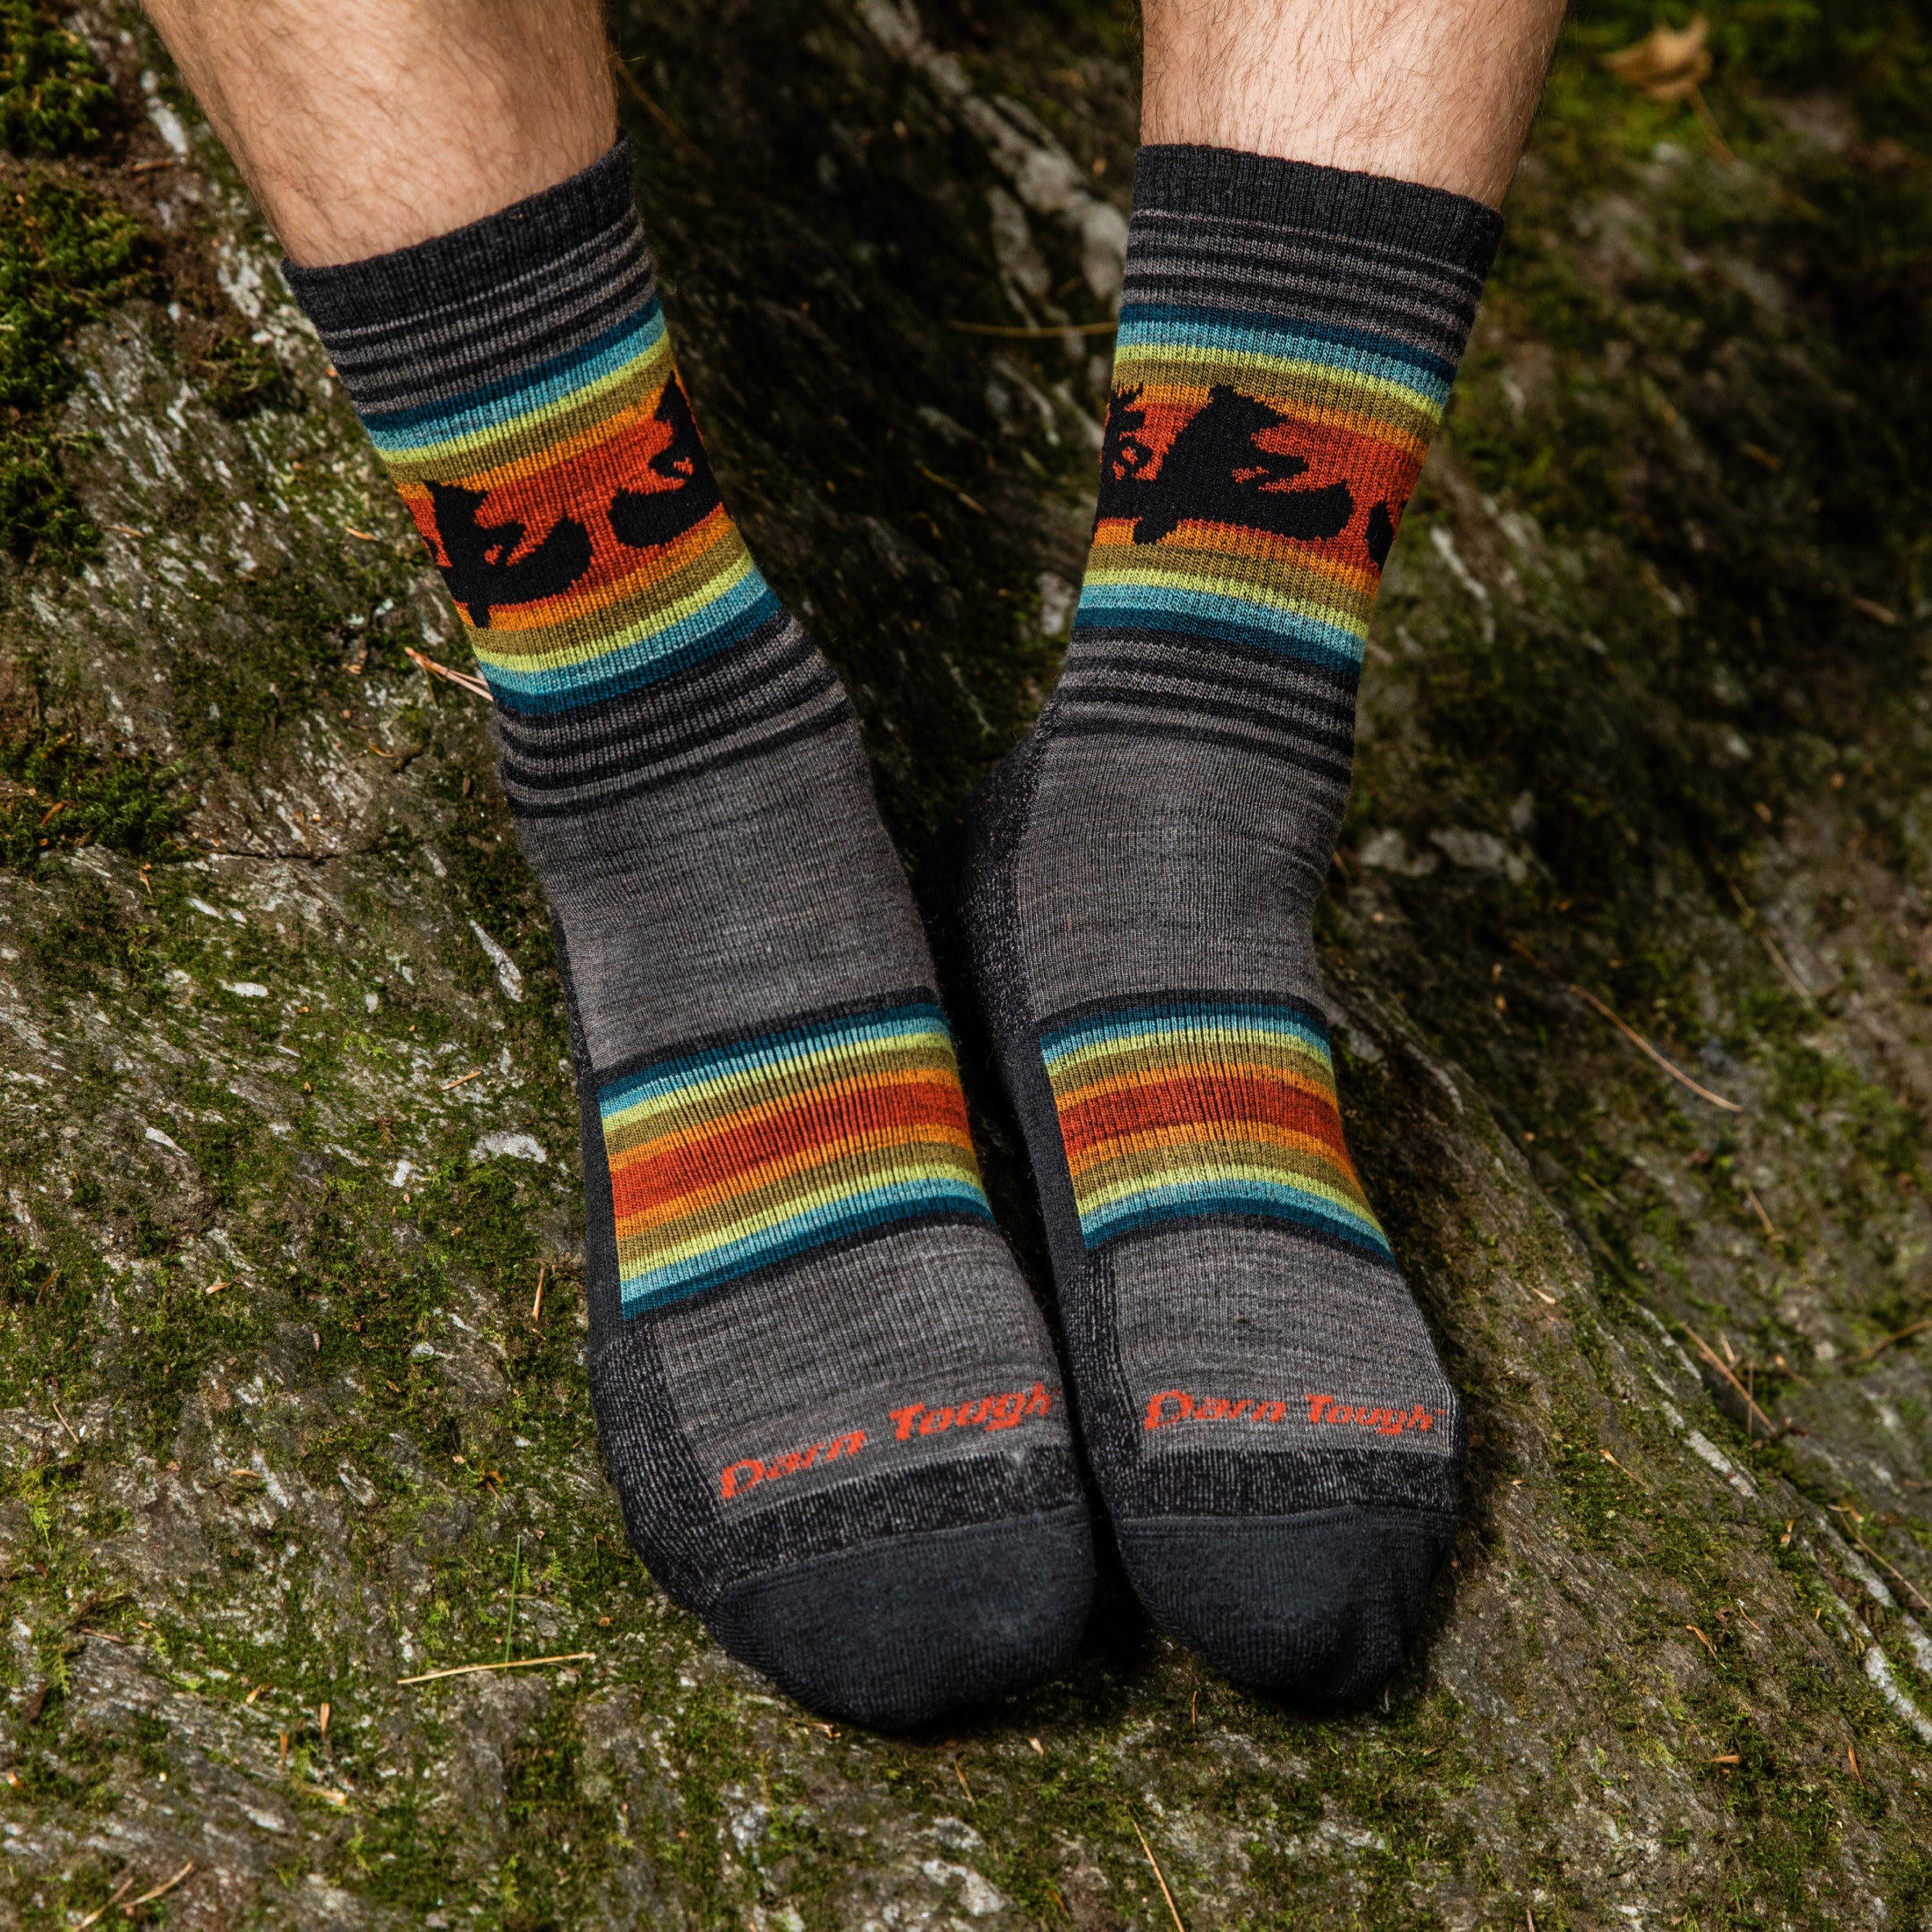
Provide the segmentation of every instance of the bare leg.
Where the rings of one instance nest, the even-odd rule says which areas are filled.
[[[1203,144],[1394,177],[1500,204],[1521,152],[1563,10],[1563,0],[1144,0],[1146,42],[1142,138],[1146,142]]]
[[[241,169],[289,255],[304,266],[345,262],[410,246],[473,221],[537,192],[587,167],[613,143],[616,130],[601,7],[591,0],[150,0],[148,10],[196,96]]]

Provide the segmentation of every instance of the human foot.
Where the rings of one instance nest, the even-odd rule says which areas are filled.
[[[1464,1432],[1459,1406],[1348,1157],[1340,1117],[1311,926],[1348,787],[1361,643],[1381,568],[1460,355],[1501,224],[1488,208],[1439,191],[1209,148],[1142,149],[1093,547],[1063,679],[1034,733],[955,819],[923,882],[944,964],[964,966],[974,1009],[1021,1121],[1043,1204],[1083,1434],[1133,1584],[1156,1621],[1238,1679],[1337,1699],[1381,1683],[1408,1648],[1454,1529]]]
[[[506,795],[556,922],[583,1121],[593,1403],[631,1539],[668,1591],[697,1610],[727,1647],[819,1710],[877,1726],[904,1726],[1049,1675],[1079,1635],[1091,1589],[1090,1536],[1051,1344],[982,1193],[947,1030],[905,879],[877,817],[850,706],[828,665],[763,582],[722,504],[675,372],[621,143],[592,168],[530,201],[421,246],[341,268],[289,273],[464,615],[493,696]]]

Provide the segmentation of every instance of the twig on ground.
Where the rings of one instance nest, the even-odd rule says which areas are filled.
[[[486,1069],[478,1069],[443,1084],[439,1091],[447,1092],[482,1076]]]
[[[1915,1322],[1887,1336],[1855,1358],[1853,1365],[1860,1365],[1875,1359],[1878,1355],[1895,1344],[1932,1328],[1932,1318],[1927,1318]]]
[[[715,163],[662,106],[647,93],[624,61],[613,55],[613,67],[620,80],[655,123],[689,158],[708,172],[715,170]]]
[[[539,1325],[543,1298],[547,1269],[547,1264],[541,1264],[531,1313],[532,1326]]]
[[[958,1760],[956,1757],[952,1762],[957,1779],[969,1803],[976,1804],[976,1799],[972,1793]]]
[[[986,514],[984,506],[960,487],[923,464],[914,464],[922,475],[949,491],[967,506],[981,515]]]
[[[1743,1113],[1742,1105],[1710,1091],[1678,1067],[1594,993],[1578,985],[1563,980],[1518,940],[1511,941],[1512,948],[1596,1011],[1666,1073],[1707,1102],[1727,1111]]]
[[[1853,1539],[1861,1550],[1879,1563],[1914,1598],[1923,1610],[1932,1612],[1932,1601],[1888,1559],[1867,1542],[1861,1534],[1855,1532]]]
[[[1782,1428],[1773,1423],[1766,1413],[1757,1404],[1750,1390],[1741,1382],[1733,1371],[1695,1330],[1686,1326],[1685,1329],[1701,1356],[1713,1367],[1744,1403],[1747,1410],[1748,1435],[1749,1418],[1754,1417],[1766,1427],[1769,1440],[1776,1441],[1786,1434],[1795,1432],[1788,1422]]]
[[[1717,1657],[1715,1648],[1709,1637],[1697,1626],[1687,1624],[1683,1627],[1703,1643],[1715,1661]]]
[[[488,685],[484,681],[469,674],[448,667],[412,647],[404,646],[405,654],[429,676],[440,678],[486,701],[493,701]]]
[[[1583,1001],[1669,1075],[1707,1102],[1727,1111],[1743,1112],[1742,1105],[1708,1090],[1676,1066],[1596,995],[1580,985],[1566,982],[1567,989]]]
[[[541,1666],[595,1659],[597,1653],[589,1651],[501,1662],[493,1661],[447,1668],[396,1679],[398,1685],[410,1685],[462,1675],[501,1670]]]
[[[1761,945],[1781,975],[1798,996],[1808,1005],[1816,1006],[1817,997],[1800,978],[1779,949],[1768,931],[1761,924],[1757,935]]]
[[[1640,1488],[1647,1488],[1648,1485],[1641,1479],[1620,1463],[1612,1452],[1600,1447],[1600,1455],[1605,1460],[1638,1485]]]
[[[121,1909],[124,1915],[131,1917],[137,1908],[159,1899],[180,1885],[196,1868],[192,1859],[171,1876],[158,1886],[123,1905]]]
[[[1744,1190],[1746,1199],[1757,1214],[1768,1238],[1775,1244],[1782,1244],[1785,1238],[1778,1232],[1754,1191],[1748,1184]]]
[[[136,1881],[131,1876],[126,1879],[106,1902],[77,1922],[75,1932],[85,1932],[119,1902]]]
[[[81,1438],[65,1416],[60,1407],[57,1397],[50,1395],[50,1398],[57,1417],[77,1447],[81,1445]]]
[[[1154,1875],[1169,1910],[1177,1932],[1185,1932],[1185,1928],[1163,1873],[1145,1835],[1136,1819],[1129,1814],[1129,1820]]]

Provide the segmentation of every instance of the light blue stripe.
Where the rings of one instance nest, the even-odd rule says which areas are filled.
[[[479,661],[494,699],[519,714],[547,714],[571,709],[616,696],[657,680],[730,646],[779,613],[781,605],[755,568],[701,609],[675,625],[615,645],[597,656],[574,664],[528,671],[514,669]]]
[[[930,1179],[865,1190],[836,1203],[807,1211],[757,1236],[743,1237],[677,1265],[624,1278],[621,1289],[622,1311],[627,1317],[645,1307],[687,1295],[869,1228],[926,1215],[959,1214],[991,1222],[991,1212],[985,1194],[978,1186],[952,1179]]]
[[[667,335],[665,321],[654,299],[647,308],[630,316],[579,350],[449,403],[394,415],[370,414],[361,419],[379,453],[400,455],[483,432],[502,430],[649,355]]]
[[[1116,629],[1129,627],[1129,620],[1143,620],[1154,625],[1212,625],[1279,649],[1288,640],[1359,669],[1364,650],[1363,638],[1341,626],[1246,599],[1218,593],[1174,591],[1152,584],[1112,585],[1089,584],[1084,588],[1075,614],[1075,625]]]
[[[779,1069],[832,1046],[877,1043],[902,1039],[947,1037],[945,1020],[936,1005],[921,1004],[871,1014],[840,1018],[815,1027],[730,1044],[648,1068],[608,1085],[599,1092],[600,1115],[607,1122],[636,1105],[733,1073]]]
[[[1210,1026],[1239,1030],[1257,1036],[1288,1034],[1315,1048],[1327,1059],[1330,1051],[1327,1036],[1313,1023],[1279,1009],[1248,1005],[1199,1005],[1147,1009],[1077,1021],[1041,1036],[1041,1051],[1050,1064],[1087,1047],[1106,1041],[1149,1038],[1181,1039]]]
[[[1385,1238],[1373,1223],[1324,1199],[1293,1187],[1257,1182],[1215,1182],[1176,1185],[1142,1191],[1097,1214],[1080,1216],[1084,1245],[1090,1250],[1122,1234],[1167,1220],[1245,1213],[1322,1228],[1381,1257],[1393,1259]]]
[[[1133,303],[1121,309],[1115,352],[1139,350],[1155,353],[1183,346],[1233,357],[1258,356],[1306,361],[1339,371],[1368,376],[1397,386],[1439,411],[1450,392],[1455,371],[1453,365],[1421,350],[1364,332],[1274,321],[1241,312]]]

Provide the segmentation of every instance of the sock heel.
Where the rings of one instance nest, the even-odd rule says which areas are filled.
[[[1076,1278],[1084,1247],[1052,1093],[1036,1045],[1016,901],[1017,852],[1031,811],[1047,733],[1038,725],[949,816],[915,871],[912,887],[927,928],[941,988],[963,1051],[990,1080],[1018,1131],[1035,1182],[1056,1280],[1062,1288]]]

